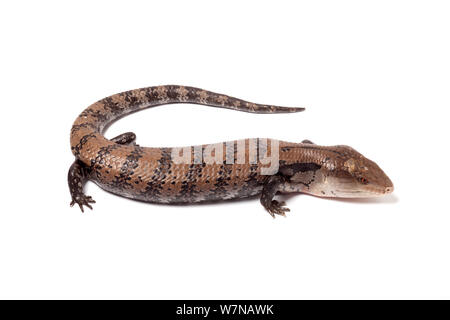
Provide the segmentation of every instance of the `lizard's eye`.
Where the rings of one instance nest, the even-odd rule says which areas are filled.
[[[369,182],[366,178],[362,177],[360,177],[359,180],[362,184],[368,184]]]

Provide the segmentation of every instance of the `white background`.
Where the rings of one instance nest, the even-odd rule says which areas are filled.
[[[450,96],[450,9],[447,1],[145,1],[78,1],[71,4],[60,1],[13,1],[0,4],[1,176],[0,251],[0,298],[265,298],[343,298],[450,298],[450,237],[448,128]],[[120,91],[162,84],[179,84],[195,86],[260,103],[307,107],[304,113],[285,115],[257,115],[191,105],[175,105],[146,110],[128,117],[113,125],[106,135],[111,137],[126,131],[135,131],[142,146],[175,146],[217,142],[240,138],[267,137],[290,141],[309,139],[321,145],[348,144],[378,163],[394,181],[395,193],[380,200],[358,201],[327,200],[304,195],[288,197],[289,217],[272,219],[256,199],[207,205],[173,206],[140,203],[112,195],[89,183],[86,191],[98,202],[83,215],[78,208],[69,208],[70,197],[66,180],[67,170],[74,159],[70,151],[69,134],[73,121],[84,108],[97,100]]]

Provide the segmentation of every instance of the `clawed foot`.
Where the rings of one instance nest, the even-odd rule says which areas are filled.
[[[280,215],[286,217],[285,212],[289,212],[290,210],[289,208],[285,207],[286,203],[283,201],[280,202],[276,200],[272,200],[272,202],[266,208],[266,210],[270,213],[273,218],[275,218],[275,214]]]
[[[92,205],[91,207],[90,203],[95,203],[95,199],[94,201],[91,196],[89,196],[82,194],[80,194],[76,196],[73,198],[70,204],[71,208],[76,202],[78,204],[82,212],[84,212],[84,210],[83,205],[91,209],[92,211]]]

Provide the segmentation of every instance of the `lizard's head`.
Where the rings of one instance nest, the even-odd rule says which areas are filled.
[[[340,154],[337,160],[325,164],[325,170],[323,176],[323,187],[327,189],[327,194],[333,196],[351,198],[374,197],[392,193],[394,188],[390,179],[376,163],[368,159],[352,148],[348,146],[337,146],[333,148]]]

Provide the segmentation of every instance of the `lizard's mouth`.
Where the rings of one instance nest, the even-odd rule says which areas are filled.
[[[364,188],[356,189],[347,189],[337,188],[334,193],[339,197],[352,198],[366,198],[382,196],[392,193],[394,190],[393,184],[386,186],[365,186]]]
[[[336,197],[349,198],[369,198],[383,196],[392,193],[394,189],[392,182],[388,178],[381,183],[374,183],[362,184],[354,179],[328,179],[328,182],[324,184],[324,188],[328,187],[329,192],[332,196]]]

